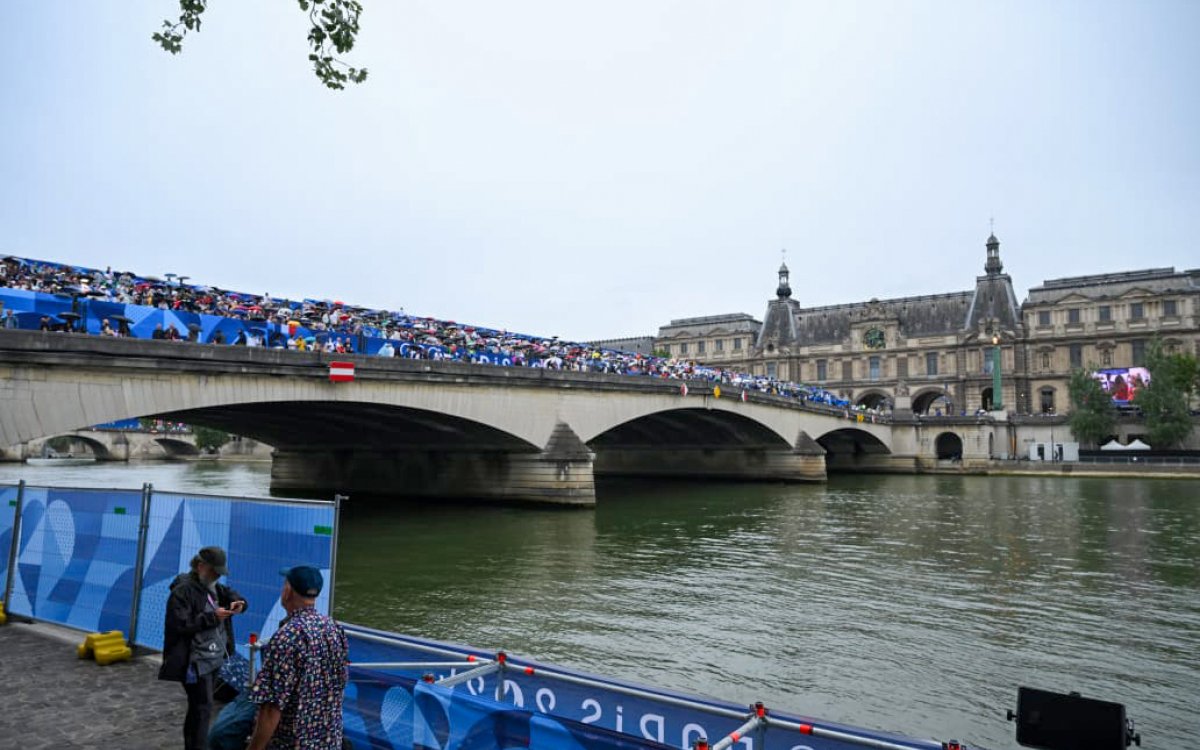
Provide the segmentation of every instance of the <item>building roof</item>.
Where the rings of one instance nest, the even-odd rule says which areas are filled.
[[[590,346],[605,348],[624,352],[640,354],[649,354],[653,352],[654,336],[635,336],[606,339],[584,342]]]
[[[715,332],[734,333],[746,333],[757,334],[762,324],[751,315],[743,313],[726,314],[674,319],[668,325],[660,327],[658,334],[659,338],[695,335],[708,335]]]
[[[956,334],[963,326],[973,293],[969,291],[933,295],[926,295],[808,308],[796,308],[795,313],[797,343],[802,346],[842,343],[850,337],[850,330],[853,325],[877,320],[881,323],[896,321],[903,336],[917,337]]]
[[[1042,285],[1029,290],[1027,304],[1044,304],[1053,303],[1071,295],[1078,295],[1095,299],[1119,297],[1133,290],[1141,289],[1155,293],[1200,291],[1200,268],[1177,272],[1173,266],[1112,273],[1059,278],[1044,281]]]

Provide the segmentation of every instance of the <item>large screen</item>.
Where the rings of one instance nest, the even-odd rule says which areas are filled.
[[[1131,367],[1099,370],[1094,375],[1100,382],[1105,391],[1109,393],[1115,404],[1127,404],[1133,401],[1136,392],[1150,381],[1150,372],[1144,367]]]

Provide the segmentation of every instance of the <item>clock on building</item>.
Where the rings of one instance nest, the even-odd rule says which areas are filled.
[[[866,347],[870,349],[881,349],[885,347],[885,335],[883,331],[877,328],[871,328],[865,332],[863,340]]]

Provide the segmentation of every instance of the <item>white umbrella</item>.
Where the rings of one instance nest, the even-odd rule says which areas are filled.
[[[1133,447],[1131,446],[1122,445],[1118,440],[1114,439],[1101,447],[1100,450],[1105,451],[1125,451],[1129,450]]]
[[[1126,450],[1150,450],[1151,446],[1147,445],[1139,439],[1135,439],[1126,446]]]

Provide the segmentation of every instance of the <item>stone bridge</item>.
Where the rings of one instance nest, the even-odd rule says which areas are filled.
[[[0,448],[0,460],[20,461],[45,455],[51,448],[58,452],[68,451],[78,455],[89,455],[100,461],[163,460],[196,458],[202,454],[191,431],[124,430],[102,429],[79,429],[53,436],[37,438],[6,449]],[[247,439],[236,439],[220,448],[216,455],[222,457],[260,460],[270,458],[271,446]]]
[[[824,480],[829,469],[911,469],[914,458],[933,441],[915,434],[912,426],[854,421],[779,397],[751,393],[745,402],[732,387],[717,397],[711,385],[692,381],[683,396],[679,382],[637,377],[196,344],[21,331],[0,331],[0,446],[11,445],[121,419],[150,416],[215,427],[275,446],[271,490],[278,493],[329,494],[333,492],[500,499],[586,505],[595,503],[594,476],[611,475],[786,481]],[[355,382],[330,383],[327,364],[331,358],[356,362]]]

